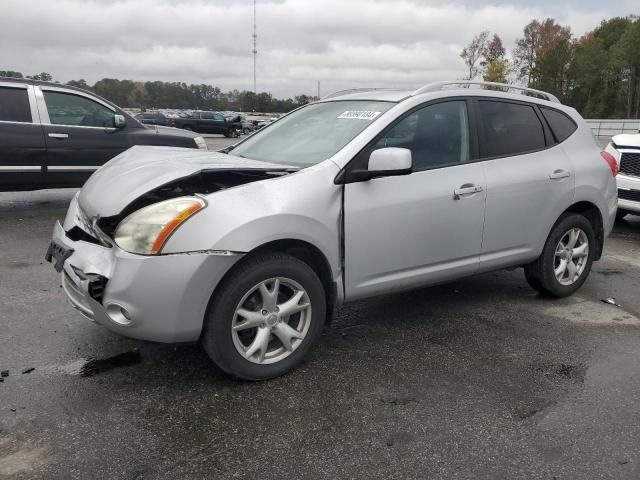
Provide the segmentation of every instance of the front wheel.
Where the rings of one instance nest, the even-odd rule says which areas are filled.
[[[201,341],[204,348],[210,357],[223,371],[246,380],[262,380],[283,375],[300,364],[307,353],[320,337],[326,318],[326,304],[324,288],[316,273],[305,263],[289,255],[278,253],[266,253],[245,259],[223,282],[212,298]]]
[[[524,268],[526,278],[531,287],[545,294],[556,297],[565,297],[571,295],[582,286],[588,276],[592,266],[595,249],[595,239],[592,226],[588,219],[581,215],[573,213],[567,213],[557,221],[550,233],[542,253],[539,258]]]

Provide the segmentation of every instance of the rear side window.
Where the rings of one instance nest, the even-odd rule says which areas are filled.
[[[549,124],[558,143],[562,142],[577,130],[577,125],[565,114],[555,110],[543,107],[541,109],[543,115]]]
[[[0,121],[6,121],[32,123],[32,119],[28,97],[27,90],[24,88],[0,87]]]
[[[212,120],[214,119],[214,115],[211,113],[201,113],[200,116],[201,119]]]
[[[486,158],[517,155],[545,148],[546,146],[543,126],[532,106],[521,104],[499,101],[492,101],[478,100],[481,126],[480,131],[480,139],[481,157]]]

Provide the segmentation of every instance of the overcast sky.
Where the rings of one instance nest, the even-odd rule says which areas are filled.
[[[594,28],[602,19],[640,13],[640,0],[497,0],[490,3],[485,0],[463,0],[453,3],[425,0],[258,0],[258,91],[268,91],[279,97],[315,93],[320,79],[322,93],[355,86],[420,85],[430,81],[462,78],[466,71],[458,52],[475,34],[485,29],[498,33],[510,50],[526,23],[533,18],[553,17],[579,35]],[[60,81],[83,78],[92,83],[103,77],[139,80],[181,81],[213,84],[225,89],[253,89],[252,39],[253,9],[251,0],[0,0],[0,70],[12,69],[28,74],[47,71]]]

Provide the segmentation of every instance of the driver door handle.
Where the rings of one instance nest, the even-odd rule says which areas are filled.
[[[454,200],[460,200],[465,197],[477,193],[482,192],[483,190],[482,186],[477,186],[473,184],[468,183],[461,185],[458,189],[454,189],[453,196]]]
[[[51,138],[60,139],[65,139],[69,137],[69,135],[65,133],[50,133],[47,135]]]

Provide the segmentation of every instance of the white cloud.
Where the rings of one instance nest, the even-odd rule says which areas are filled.
[[[325,91],[358,85],[417,85],[434,80],[461,78],[466,71],[458,54],[465,43],[481,30],[497,31],[509,49],[529,19],[550,17],[549,2],[542,0],[536,7],[514,4],[474,5],[472,0],[453,5],[424,1],[394,0],[292,0],[272,1],[258,0],[258,89],[270,91],[277,96],[291,96],[302,92],[314,93],[319,79]],[[3,0],[0,24],[0,69],[14,69],[25,73],[50,72],[60,81],[82,78],[92,82],[103,77],[212,83],[224,89],[251,89],[253,76],[251,52],[252,4],[251,0],[219,1],[177,0]],[[553,10],[555,18],[579,35],[593,28],[605,17],[613,16],[616,12],[572,6]]]

